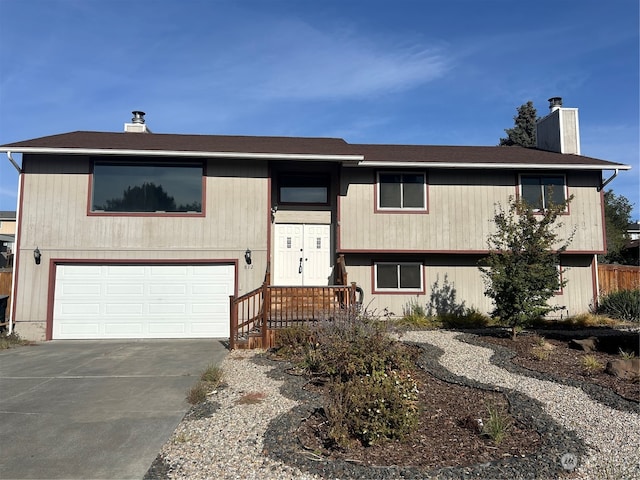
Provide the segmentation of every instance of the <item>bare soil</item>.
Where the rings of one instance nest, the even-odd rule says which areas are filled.
[[[339,459],[359,464],[380,466],[384,465],[413,466],[429,469],[450,466],[465,466],[484,463],[511,457],[521,457],[540,449],[542,440],[538,432],[518,422],[509,413],[509,402],[503,394],[444,382],[425,371],[419,370],[413,374],[419,381],[420,401],[422,414],[417,432],[402,441],[390,441],[381,445],[365,447],[356,442],[346,449],[331,448],[327,433],[328,427],[323,411],[319,410],[302,424],[298,431],[298,440],[310,453],[330,459]],[[560,378],[570,378],[586,382],[592,382],[609,389],[630,400],[638,402],[640,398],[640,384],[619,379],[600,371],[588,372],[583,368],[581,359],[586,353],[570,349],[567,341],[548,339],[550,353],[544,360],[532,353],[532,348],[540,346],[541,340],[537,337],[523,335],[513,340],[496,336],[481,337],[488,344],[500,345],[515,352],[514,363],[528,369],[553,375]],[[504,440],[498,444],[478,429],[477,419],[489,420],[487,406],[502,408],[507,415],[510,426]],[[620,356],[598,352],[593,354],[603,364]],[[324,386],[309,384],[309,388],[317,389],[322,395]]]

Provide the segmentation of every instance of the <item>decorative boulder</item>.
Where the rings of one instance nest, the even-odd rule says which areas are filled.
[[[630,359],[624,359],[608,361],[605,372],[625,380],[633,380],[640,376],[640,358],[634,358]]]
[[[581,350],[588,352],[594,352],[598,350],[598,337],[590,337],[585,339],[575,339],[571,340],[569,344],[570,348]]]

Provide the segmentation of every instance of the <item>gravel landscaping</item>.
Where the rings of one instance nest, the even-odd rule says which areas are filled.
[[[226,385],[210,395],[208,401],[192,409],[165,445],[145,478],[300,479],[432,478],[441,479],[468,478],[498,479],[553,478],[640,478],[640,445],[638,404],[624,399],[606,388],[600,386],[581,388],[588,384],[577,379],[562,380],[549,374],[533,372],[512,362],[513,351],[499,345],[488,346],[479,336],[446,331],[415,331],[403,333],[402,340],[421,347],[419,365],[439,382],[491,391],[506,398],[513,416],[521,426],[537,432],[540,440],[533,451],[464,466],[442,466],[427,469],[409,464],[369,465],[363,459],[330,457],[320,449],[311,448],[301,442],[300,427],[322,404],[318,392],[305,387],[307,378],[288,374],[291,364],[271,360],[256,351],[232,351],[222,364]]]

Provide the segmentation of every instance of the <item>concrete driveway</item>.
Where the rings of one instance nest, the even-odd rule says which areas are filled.
[[[161,448],[190,407],[185,399],[188,389],[198,381],[200,373],[210,364],[219,365],[228,352],[219,340],[201,340],[81,341],[55,341],[0,351],[0,479],[142,479]]]

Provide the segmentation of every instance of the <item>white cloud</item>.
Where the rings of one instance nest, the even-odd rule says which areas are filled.
[[[365,40],[345,31],[322,31],[300,21],[288,20],[258,27],[261,31],[253,32],[253,38],[262,38],[260,43],[239,38],[231,39],[231,48],[215,56],[210,67],[218,75],[225,75],[224,85],[232,84],[234,89],[242,91],[244,95],[265,100],[280,99],[307,100],[359,98],[384,92],[406,90],[428,82],[445,74],[450,67],[441,49],[417,44],[401,44],[388,39]]]

